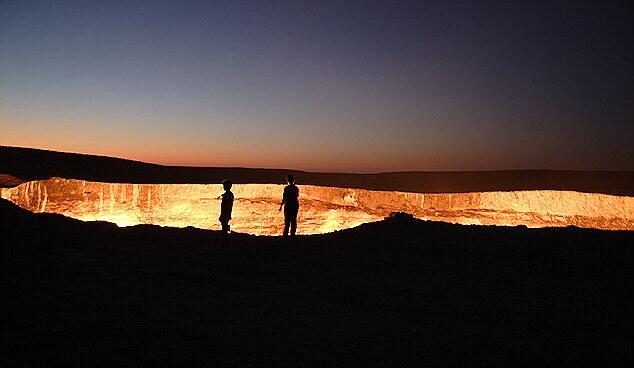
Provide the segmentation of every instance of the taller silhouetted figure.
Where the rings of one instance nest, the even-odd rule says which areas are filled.
[[[299,190],[295,183],[295,179],[293,175],[288,175],[287,178],[288,185],[284,189],[282,202],[280,206],[280,212],[284,206],[284,213],[285,221],[283,235],[288,236],[289,226],[290,226],[290,235],[295,237],[297,225],[297,218],[299,207],[299,202],[298,198],[299,194]]]

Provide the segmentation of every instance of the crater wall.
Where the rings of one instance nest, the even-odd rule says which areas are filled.
[[[573,226],[612,230],[634,230],[634,197],[567,191],[542,190],[530,191],[452,193],[416,193],[381,191],[300,185],[300,210],[298,232],[305,234],[323,233],[352,227],[384,218],[394,211],[407,212],[421,219],[463,224],[502,225],[524,225],[531,227]],[[26,182],[11,188],[0,188],[1,197],[31,211],[55,213],[86,221],[100,220],[113,222],[121,226],[144,224],[180,227],[192,226],[207,229],[219,229],[219,216],[221,185],[205,184],[121,184],[55,178],[51,179]],[[259,235],[273,235],[281,233],[283,225],[283,213],[278,212],[283,186],[272,184],[243,184],[234,186],[235,199],[231,224],[232,230]]]

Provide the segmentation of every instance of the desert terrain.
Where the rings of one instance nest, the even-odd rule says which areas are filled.
[[[134,198],[136,184],[139,203],[157,195],[166,176],[155,178],[144,169],[133,175],[124,171],[87,171],[75,161],[86,157],[66,154],[49,156],[42,172],[22,165],[41,151],[15,150],[2,158],[4,191],[28,202],[0,200],[1,228],[2,361],[8,366],[68,365],[73,366],[273,365],[280,366],[366,365],[371,366],[617,366],[634,360],[631,307],[634,296],[634,232],[563,227],[530,228],[526,226],[463,225],[421,220],[405,213],[386,214],[398,196],[382,189],[386,205],[377,205],[370,223],[348,224],[351,228],[288,239],[235,232],[224,242],[218,231],[193,227],[193,223],[118,226],[112,221],[81,221],[45,210],[56,206],[87,210],[119,208]],[[622,182],[583,192],[583,182],[571,188],[554,185],[533,192],[523,185],[494,187],[479,198],[513,189],[531,193],[571,191],[582,198],[587,194],[628,199],[631,183]],[[332,204],[351,193],[379,190],[347,187],[341,192],[333,185],[306,182],[307,192],[311,184],[330,194]],[[206,195],[211,176],[198,181],[187,179],[173,180],[172,185],[188,185]],[[67,194],[97,198],[74,207],[63,201]],[[627,207],[607,206],[625,218],[631,214]],[[279,179],[273,183],[247,183],[271,186],[270,193],[277,193]],[[99,159],[118,164],[146,166],[115,159]],[[179,172],[191,169],[157,167],[158,171]],[[55,192],[53,183],[73,190]],[[468,183],[461,187],[471,189],[485,184]],[[416,198],[417,192],[406,192],[403,198]],[[588,202],[605,215],[599,202]],[[630,173],[605,174],[627,178]],[[464,193],[437,193],[460,197]],[[357,203],[369,200],[357,194]]]

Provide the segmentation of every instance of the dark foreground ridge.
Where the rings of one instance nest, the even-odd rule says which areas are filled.
[[[327,235],[299,237],[290,243],[280,238],[233,234],[231,247],[221,248],[220,233],[189,228],[179,229],[144,225],[120,229],[108,223],[84,223],[58,215],[30,213],[0,199],[2,246],[2,356],[3,366],[125,366],[242,365],[325,366],[336,365],[488,366],[608,366],[633,360],[634,324],[632,317],[634,253],[634,233],[575,229],[534,229],[453,225],[425,222],[402,216]]]
[[[523,190],[569,190],[617,195],[634,195],[634,171],[574,171],[528,170],[452,172],[399,172],[370,174],[314,173],[293,170],[275,169],[220,168],[165,166],[109,157],[49,151],[36,149],[0,146],[0,174],[7,174],[27,180],[45,179],[51,177],[120,183],[153,183],[158,184],[181,183],[219,183],[224,179],[231,178],[235,184],[248,183],[281,184],[288,173],[294,175],[300,184],[305,184],[351,188],[429,193],[444,193]]]

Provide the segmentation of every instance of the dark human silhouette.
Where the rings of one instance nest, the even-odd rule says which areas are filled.
[[[284,189],[282,202],[280,206],[280,212],[284,206],[284,210],[285,224],[283,235],[288,237],[289,227],[291,236],[295,236],[297,225],[297,218],[299,207],[299,202],[298,198],[299,194],[299,190],[295,183],[295,177],[292,175],[287,175],[287,179],[288,185]]]
[[[234,198],[233,194],[230,190],[232,186],[232,180],[223,180],[222,184],[225,191],[219,198],[222,197],[220,215],[219,220],[221,224],[222,228],[222,234],[225,235],[230,232],[230,228],[229,221],[231,220],[231,216]]]

